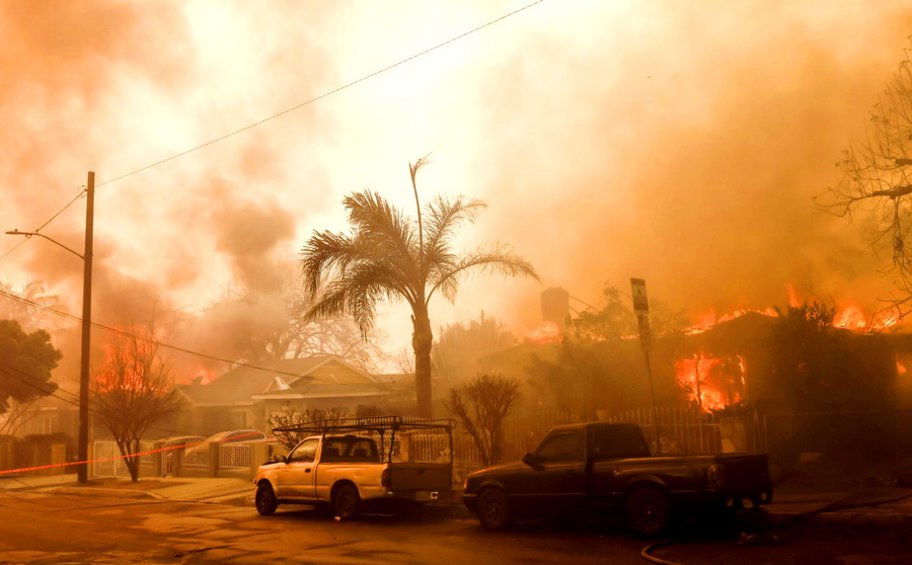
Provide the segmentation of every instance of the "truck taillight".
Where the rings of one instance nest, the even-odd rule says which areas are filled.
[[[708,485],[711,488],[718,488],[722,486],[724,482],[724,467],[720,464],[713,464],[708,467],[707,473]]]
[[[391,482],[390,471],[388,467],[382,471],[381,476],[381,485],[386,488],[388,488],[391,486]]]

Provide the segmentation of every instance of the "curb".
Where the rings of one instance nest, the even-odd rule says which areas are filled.
[[[58,487],[45,490],[50,493],[59,494],[91,497],[96,496],[118,498],[142,499],[155,500],[167,500],[154,492],[131,489],[117,489],[98,487]]]

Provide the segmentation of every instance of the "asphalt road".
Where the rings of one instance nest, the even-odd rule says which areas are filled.
[[[312,510],[283,507],[277,515],[262,519],[249,507],[0,491],[0,563],[255,563],[278,562],[305,563],[448,563],[471,564],[502,563],[641,564],[640,551],[647,543],[618,531],[614,524],[586,522],[566,527],[547,523],[528,524],[502,533],[485,532],[473,519],[449,518],[431,513],[405,518],[372,515],[354,522],[339,522]],[[708,539],[704,528],[678,530],[686,541],[658,549],[656,555],[681,563],[912,563],[910,527],[870,528],[808,524],[777,532],[778,540],[760,539],[761,545],[737,544],[737,538]]]

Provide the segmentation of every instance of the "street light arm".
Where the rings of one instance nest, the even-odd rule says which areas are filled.
[[[28,238],[28,237],[37,236],[45,239],[61,247],[77,256],[85,261],[85,256],[65,245],[41,233],[37,232],[23,232],[16,229],[14,230],[6,231],[6,234],[11,235],[22,235]]]

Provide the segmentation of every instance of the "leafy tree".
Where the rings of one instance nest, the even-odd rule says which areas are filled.
[[[772,327],[768,340],[771,368],[767,386],[771,388],[757,393],[758,398],[769,399],[778,409],[805,411],[818,411],[881,408],[889,403],[889,390],[883,381],[895,374],[894,358],[885,342],[880,336],[858,335],[832,326],[836,309],[814,302],[779,312],[777,323]]]
[[[180,411],[185,404],[174,387],[170,364],[159,355],[157,341],[134,334],[113,337],[109,347],[109,355],[103,368],[95,377],[94,386],[96,411],[114,438],[130,474],[132,481],[137,482],[140,460],[135,454],[140,452],[140,440],[151,425]],[[149,334],[154,337],[154,331]]]
[[[871,244],[877,253],[886,252],[891,255],[893,268],[899,275],[897,292],[891,302],[900,317],[912,311],[912,247],[905,241],[912,226],[912,60],[908,49],[897,71],[871,110],[865,133],[861,139],[850,143],[842,152],[836,165],[843,175],[838,184],[828,189],[819,202],[822,207],[838,216],[851,219],[860,213],[869,232]]]
[[[0,320],[0,414],[6,413],[10,408],[10,401],[27,402],[40,396],[51,394],[57,389],[57,384],[50,382],[51,372],[57,365],[62,356],[61,352],[51,345],[49,334],[43,330],[37,330],[31,333],[26,334],[16,320]]]
[[[520,398],[519,383],[515,380],[498,375],[482,374],[467,383],[451,390],[449,400],[445,404],[447,408],[459,421],[473,439],[480,451],[486,465],[493,465],[500,459],[503,421]]]
[[[485,205],[480,201],[457,197],[452,200],[439,196],[426,206],[421,207],[416,184],[417,171],[427,162],[423,157],[409,167],[416,202],[417,218],[415,222],[373,191],[358,192],[346,197],[343,202],[353,229],[349,235],[327,231],[315,232],[302,250],[302,264],[306,290],[309,298],[319,297],[306,316],[311,319],[346,311],[352,315],[365,338],[372,330],[377,302],[401,298],[411,306],[413,328],[412,345],[415,357],[416,391],[419,416],[431,417],[431,354],[433,338],[428,311],[430,299],[438,292],[451,301],[455,298],[461,276],[474,269],[492,270],[508,276],[524,275],[538,278],[530,262],[500,247],[459,255],[452,249],[452,241],[462,223],[474,220],[476,213]]]
[[[489,354],[514,346],[517,340],[494,318],[487,316],[482,312],[479,318],[465,323],[460,322],[447,325],[441,330],[440,335],[434,346],[432,356],[432,367],[436,377],[452,386],[457,386],[480,372],[479,359]]]
[[[840,461],[851,466],[881,458],[896,450],[895,431],[884,424],[883,413],[896,407],[891,385],[896,375],[894,352],[882,335],[861,335],[831,326],[835,310],[815,302],[781,311],[768,336],[769,365],[761,378],[754,378],[751,384],[751,393],[758,408],[776,416],[768,421],[781,430],[771,436],[770,452],[789,460],[796,459],[801,451],[820,451],[832,462]]]

